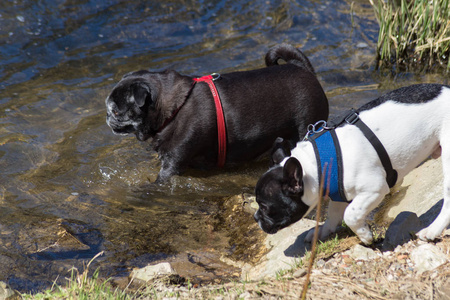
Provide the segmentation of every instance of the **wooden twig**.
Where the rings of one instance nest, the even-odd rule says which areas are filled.
[[[302,289],[301,299],[304,300],[306,299],[306,296],[310,282],[310,278],[316,254],[316,252],[319,230],[319,222],[321,214],[321,209],[322,199],[328,196],[329,192],[329,185],[331,174],[331,161],[329,169],[328,167],[328,163],[325,163],[322,172],[320,180],[319,191],[319,197],[316,210],[316,222],[314,234],[312,243],[311,252],[311,256],[310,256],[308,268],[305,281],[303,285],[303,291]],[[327,187],[325,195],[323,195],[323,190],[325,179],[325,175],[328,169],[328,174]]]

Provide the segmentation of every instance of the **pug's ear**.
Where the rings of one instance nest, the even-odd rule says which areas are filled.
[[[303,180],[302,182],[303,173],[301,165],[299,161],[295,158],[291,156],[286,162],[283,168],[283,191],[287,194],[299,194],[303,192]]]
[[[132,75],[134,72],[129,72],[127,73],[122,76],[122,79],[126,78]]]
[[[133,102],[133,101],[140,107],[144,106],[148,100],[149,104],[152,105],[153,103],[151,96],[151,93],[149,88],[146,84],[142,83],[134,83],[131,87],[132,97],[130,97],[130,101]]]
[[[283,161],[285,157],[287,157],[291,155],[291,146],[290,142],[280,137],[279,137],[275,140],[271,153],[271,166],[276,165],[274,164],[279,164]]]

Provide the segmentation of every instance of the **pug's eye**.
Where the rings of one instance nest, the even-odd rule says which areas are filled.
[[[269,207],[265,204],[261,203],[260,205],[259,203],[259,210],[260,208],[262,212],[265,213],[269,210]]]
[[[117,110],[113,109],[112,111],[113,115],[117,117],[119,114]]]

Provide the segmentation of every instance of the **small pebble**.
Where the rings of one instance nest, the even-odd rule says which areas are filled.
[[[293,274],[294,279],[295,278],[299,278],[305,276],[307,273],[308,272],[304,269],[300,269],[296,270]]]
[[[317,267],[321,268],[325,265],[325,261],[322,259],[318,260],[317,263],[316,261]]]
[[[397,258],[399,261],[402,260],[406,261],[406,258],[409,256],[405,254],[401,254],[397,256]]]
[[[357,44],[356,47],[362,49],[363,48],[367,48],[368,46],[368,44],[363,42],[361,42]]]

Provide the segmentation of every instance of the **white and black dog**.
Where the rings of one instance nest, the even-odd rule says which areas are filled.
[[[162,183],[173,175],[182,173],[186,168],[210,168],[216,166],[218,159],[218,149],[222,150],[218,144],[218,117],[223,117],[225,121],[226,134],[226,158],[220,157],[224,165],[238,164],[257,158],[271,148],[274,140],[279,136],[291,140],[294,144],[304,136],[309,123],[328,118],[328,102],[324,92],[307,57],[299,50],[292,45],[282,44],[270,49],[266,55],[266,68],[217,75],[214,84],[217,89],[224,114],[217,114],[210,84],[200,83],[194,84],[199,78],[182,75],[172,69],[161,72],[138,71],[126,74],[114,88],[106,100],[107,114],[107,123],[117,135],[135,134],[138,139],[142,141],[152,138],[153,145],[161,160],[161,168],[156,182]],[[286,64],[279,64],[279,60],[284,60]]]
[[[442,155],[442,160],[444,179],[444,202],[440,214],[428,227],[418,232],[417,236],[423,240],[435,240],[450,223],[450,87],[437,84],[419,84],[398,89],[388,93],[366,104],[350,115],[353,120],[349,121],[349,117],[341,120],[335,128],[322,127],[325,131],[333,129],[339,141],[341,158],[340,168],[342,183],[341,196],[352,202],[330,201],[327,221],[320,227],[319,238],[323,239],[335,232],[336,228],[343,220],[357,235],[363,243],[370,244],[374,238],[366,222],[367,215],[378,206],[395,182],[399,182],[408,173],[429,157],[436,158]],[[277,164],[266,172],[259,180],[256,186],[256,199],[260,207],[254,217],[264,231],[268,233],[275,233],[300,219],[317,205],[319,198],[319,183],[321,175],[316,148],[308,137],[298,143],[291,153],[278,144],[273,155],[273,160]],[[380,153],[360,128],[353,121],[357,119],[372,132],[372,137],[383,145],[390,169],[385,164]],[[311,241],[314,233],[314,228],[306,236],[305,241]],[[389,174],[394,170],[395,175],[389,180]]]

